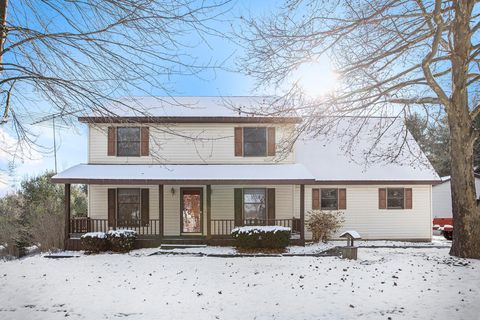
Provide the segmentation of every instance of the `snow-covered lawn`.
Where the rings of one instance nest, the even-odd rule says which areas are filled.
[[[39,255],[15,261],[0,262],[0,319],[212,319],[457,319],[480,319],[480,261],[455,259],[448,257],[448,248],[360,248],[358,261],[348,261],[333,257],[285,257],[225,258],[166,255],[147,256],[148,250],[133,251],[130,255],[114,254],[93,255],[67,259],[46,259]]]

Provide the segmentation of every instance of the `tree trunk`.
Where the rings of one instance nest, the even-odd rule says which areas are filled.
[[[475,139],[473,127],[469,109],[467,87],[468,75],[468,63],[471,47],[471,32],[469,24],[473,6],[473,2],[461,1],[455,1],[455,18],[453,26],[454,30],[454,45],[452,57],[452,91],[451,102],[447,110],[450,130],[451,148],[451,187],[453,218],[454,223],[453,240],[450,255],[468,258],[480,258],[480,215],[476,203],[475,179],[473,172],[473,147]]]
[[[4,44],[6,39],[7,32],[6,27],[6,18],[7,10],[8,0],[0,0],[0,25],[1,29],[0,34],[0,62],[1,64],[3,55],[2,53],[4,48]]]

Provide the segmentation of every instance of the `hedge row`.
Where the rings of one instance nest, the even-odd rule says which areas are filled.
[[[81,236],[81,245],[83,250],[90,253],[96,253],[111,250],[111,251],[124,253],[133,250],[135,242],[137,236],[135,231],[131,230],[111,230],[106,233],[102,232],[95,232],[87,233]]]
[[[242,248],[284,248],[288,246],[291,238],[291,230],[289,227],[273,226],[247,226],[245,227],[237,227],[232,230],[231,234],[235,241],[235,246]]]

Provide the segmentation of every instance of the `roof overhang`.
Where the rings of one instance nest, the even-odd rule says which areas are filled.
[[[435,185],[443,183],[439,180],[322,180],[316,180],[314,184],[321,185]]]
[[[55,175],[50,180],[55,183],[76,184],[104,184],[137,185],[170,184],[176,185],[213,184],[285,184],[314,184],[314,178],[302,164],[282,164],[232,165],[151,165],[129,164],[80,164]]]
[[[247,117],[243,116],[234,117],[216,116],[208,116],[162,117],[154,116],[150,117],[144,116],[137,117],[105,116],[88,116],[86,117],[78,117],[78,121],[85,123],[259,123],[266,124],[264,123],[285,124],[297,124],[302,122],[302,118],[298,117],[277,117],[251,116]]]
[[[441,181],[438,183],[436,184],[442,184],[450,181],[451,180],[451,176],[443,176],[445,177],[441,177]],[[476,179],[480,179],[480,174],[475,172],[474,173],[474,178]]]

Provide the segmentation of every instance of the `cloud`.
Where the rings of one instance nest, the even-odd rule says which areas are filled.
[[[0,170],[0,196],[2,196],[8,192],[11,188],[10,187],[10,178],[5,172],[1,172]]]
[[[18,160],[24,163],[37,163],[42,160],[43,157],[41,153],[36,150],[34,145],[26,141],[20,141],[14,137],[3,128],[0,128],[0,161],[3,162],[17,161]]]

